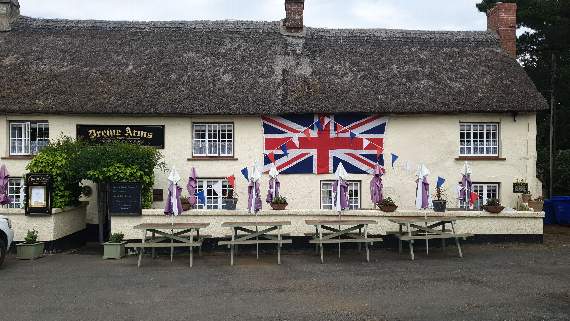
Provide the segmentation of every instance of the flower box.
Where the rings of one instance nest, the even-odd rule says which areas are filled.
[[[104,250],[103,259],[120,259],[125,256],[125,246],[126,242],[114,243],[108,242],[103,244],[104,246]]]
[[[16,245],[17,251],[17,257],[18,259],[29,260],[33,260],[42,256],[43,256],[44,249],[45,245],[43,242],[38,242],[30,244],[26,243],[21,243]]]

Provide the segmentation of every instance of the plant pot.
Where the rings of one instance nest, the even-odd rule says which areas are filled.
[[[522,194],[521,199],[522,197],[522,202],[525,203],[529,203],[527,202],[531,201],[531,194]]]
[[[436,212],[445,212],[446,210],[446,200],[434,200],[432,201],[433,205],[433,210]]]
[[[397,208],[399,206],[393,205],[378,205],[381,211],[386,212],[394,212]]]
[[[181,203],[183,211],[187,211],[191,209],[191,205],[188,200],[183,198],[182,200],[181,198]]]
[[[232,198],[230,199],[225,199],[223,200],[224,204],[223,205],[223,209],[230,210],[236,210],[236,206],[238,199]]]
[[[535,212],[539,212],[543,211],[543,207],[544,203],[543,201],[537,200],[533,201],[531,200],[527,202],[530,209],[531,207]]]
[[[17,258],[19,259],[28,260],[32,260],[41,257],[43,254],[45,245],[42,241],[37,243],[31,244],[21,243],[16,245],[17,251]]]
[[[487,206],[483,206],[483,209],[488,212],[496,214],[500,213],[505,207],[500,205],[493,206],[485,205]]]
[[[104,250],[103,259],[119,259],[125,256],[125,246],[126,242],[116,243],[112,243],[108,242],[103,244],[104,246]]]
[[[271,206],[273,210],[285,210],[285,208],[286,208],[288,204],[286,203],[280,203],[278,204],[274,203],[270,203],[270,207]]]

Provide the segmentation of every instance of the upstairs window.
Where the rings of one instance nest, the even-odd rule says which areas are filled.
[[[232,188],[226,179],[197,179],[197,192],[204,191],[205,197],[205,203],[202,203],[199,199],[196,207],[199,209],[223,209],[223,199],[227,197],[229,192]],[[218,183],[222,183],[222,194],[218,195],[213,186]]]
[[[321,209],[328,209],[332,210],[334,207],[333,196],[333,187],[334,181],[321,181]],[[360,181],[348,181],[348,187],[349,209],[360,209]]]
[[[499,123],[460,123],[460,150],[459,152],[460,156],[499,156]]]
[[[233,124],[229,123],[197,123],[193,125],[193,156],[212,156],[216,157],[218,156],[229,157],[233,156],[233,140],[234,136],[233,129]]]
[[[49,126],[47,121],[14,121],[10,123],[10,155],[35,155],[49,144]]]

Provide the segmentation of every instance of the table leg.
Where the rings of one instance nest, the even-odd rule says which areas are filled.
[[[317,243],[315,243],[315,253],[318,254],[319,252],[319,244]],[[315,224],[315,234],[314,238],[318,237],[318,228]]]
[[[361,245],[362,245],[361,243],[357,243],[358,248],[358,252],[361,252]],[[359,228],[359,237],[362,237],[362,228]]]
[[[156,252],[154,246],[151,250],[152,254],[152,258],[155,259],[156,257]],[[153,230],[152,235],[152,239],[156,238],[155,237],[155,233]]]
[[[144,247],[141,247],[139,252],[139,256],[138,260],[137,267],[140,267],[143,253],[144,249]],[[145,228],[142,233],[142,243],[144,244],[146,240],[146,237],[147,231]]]
[[[402,241],[400,237],[398,237],[398,251],[400,255],[402,252]],[[403,225],[399,224],[399,234],[401,237],[402,233],[402,226]]]
[[[446,243],[445,238],[442,238],[442,249],[444,253],[446,250]],[[443,223],[442,226],[442,233],[445,233],[445,224],[447,223]]]
[[[281,264],[281,242],[280,244],[281,238],[281,226],[279,226],[278,229],[278,240],[279,242],[277,246],[278,254],[278,264]]]
[[[409,223],[407,223],[406,226],[408,233],[409,237],[410,235],[409,245],[411,260],[414,260],[414,256],[413,247],[414,240],[412,239],[411,238],[412,235],[411,230]]]
[[[202,255],[202,246],[201,244],[198,248],[200,258]],[[199,228],[196,229],[197,235],[196,240],[199,241],[200,239],[199,232]]]
[[[425,235],[426,249],[426,255],[429,255],[429,241],[427,237],[428,233],[426,230],[424,234]],[[427,229],[427,223],[426,221],[425,226]]]
[[[319,243],[320,251],[320,255],[321,263],[324,263],[323,255],[323,251],[322,234],[322,229],[320,225],[319,224],[317,228],[318,232],[319,239],[321,242]]]
[[[338,240],[339,238],[338,247],[338,257],[340,260],[341,252],[341,245],[340,238],[341,240],[341,236],[339,233]],[[338,228],[339,232],[341,230],[341,226],[339,224]]]
[[[172,263],[173,261],[173,252],[174,248],[173,244],[173,240],[171,237],[170,241],[171,245],[171,250],[170,257]],[[171,233],[174,234],[174,230],[171,230]]]
[[[260,237],[256,236],[256,259],[259,260],[259,244],[258,242],[259,238]],[[256,224],[256,233],[258,233],[258,227]]]
[[[369,254],[369,245],[367,241],[367,226],[369,225],[364,225],[364,237],[365,241],[366,259],[368,263],[370,259]],[[359,242],[358,244],[360,244]]]
[[[190,250],[190,269],[193,265],[193,241],[194,243],[193,236],[193,231],[191,228],[190,233],[190,243],[191,241]]]
[[[230,256],[231,258],[230,263],[232,267],[234,264],[234,246],[233,241],[235,241],[235,235],[236,231],[235,227],[232,227],[232,244],[230,244]]]
[[[458,249],[459,257],[461,258],[463,257],[462,252],[460,245],[459,240],[456,236],[455,239],[456,245]],[[456,234],[453,220],[451,223],[452,228],[452,232],[455,236]]]

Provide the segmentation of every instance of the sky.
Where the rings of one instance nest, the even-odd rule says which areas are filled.
[[[20,0],[22,15],[41,18],[124,20],[148,21],[153,20],[255,20],[274,21],[284,18],[284,0],[109,0]],[[477,11],[475,4],[481,0],[441,0],[435,1],[417,0],[305,0],[304,24],[313,27],[340,28],[381,28],[435,30],[486,30],[486,15]]]

